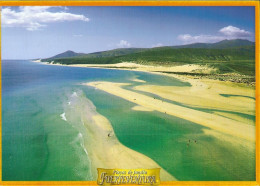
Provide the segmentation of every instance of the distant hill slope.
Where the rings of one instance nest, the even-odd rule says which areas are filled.
[[[247,40],[237,39],[233,40],[225,40],[215,43],[195,43],[187,45],[171,46],[167,47],[147,48],[121,48],[105,51],[96,52],[87,54],[85,53],[77,53],[69,50],[63,53],[54,56],[49,58],[43,59],[49,61],[50,59],[65,58],[71,58],[75,57],[80,58],[97,58],[108,57],[121,56],[129,54],[137,53],[152,50],[152,51],[160,49],[171,48],[177,49],[178,48],[197,48],[218,49],[222,49],[238,47],[247,46],[254,46],[255,44],[256,43]]]
[[[118,49],[107,51],[93,53],[89,54],[77,55],[73,57],[54,58],[45,59],[45,61],[49,62],[65,64],[113,64],[123,62],[132,62],[140,64],[157,65],[166,65],[168,66],[184,64],[195,64],[208,65],[213,67],[219,69],[219,73],[226,73],[231,72],[243,74],[248,75],[254,75],[255,65],[255,48],[254,43],[246,40],[225,40],[220,42],[212,44],[192,44],[188,46],[184,47],[162,47],[146,49],[138,48]],[[57,55],[60,57],[61,55]]]
[[[85,55],[84,53],[77,53],[73,51],[69,50],[68,51],[61,53],[47,59],[51,59],[64,58],[73,57]]]
[[[225,40],[212,44],[210,48],[220,48],[218,49],[224,48],[222,49],[227,48],[239,47],[246,46],[254,46],[255,44],[255,42],[252,42],[248,40],[236,39],[234,40]]]
[[[121,56],[119,59],[122,61],[126,60],[129,61],[137,61],[142,62],[140,61],[161,62],[177,62],[192,63],[196,63],[214,61],[226,61],[239,60],[254,59],[254,47],[244,47],[236,48],[222,49],[188,48],[181,48],[177,49],[169,48],[165,47],[165,48],[150,50],[139,53],[129,54],[130,55]]]
[[[73,57],[85,55],[84,53],[77,53],[73,51],[69,50],[68,51],[58,54],[47,59],[53,59],[64,58]]]
[[[252,46],[256,43],[248,40],[239,39],[235,39],[233,40],[223,40],[219,42],[213,43],[195,43],[186,45],[174,46],[170,46],[173,48],[206,48],[221,49],[237,47],[248,46]]]
[[[155,48],[147,50],[140,52],[123,55],[116,56],[96,57],[92,57],[78,56],[71,58],[60,58],[54,59],[54,62],[68,64],[110,64],[122,62],[134,62],[143,64],[152,63],[170,63],[174,62],[191,63],[205,63],[213,61],[225,62],[237,60],[253,60],[255,56],[254,50],[254,46],[245,46],[241,47],[222,49],[216,49],[194,48],[177,48],[177,49],[169,47],[165,47]]]
[[[78,56],[84,58],[93,58],[98,57],[96,58],[107,57],[120,56],[129,54],[134,53],[136,53],[148,50],[149,49],[141,48],[117,48],[119,49],[115,49],[106,51],[97,52],[86,54],[82,56]]]
[[[85,53],[78,53],[69,50],[60,54],[58,54],[52,57],[44,59],[43,60],[47,61],[55,59],[64,58],[72,58],[76,57],[83,58],[95,58],[108,57],[119,56],[134,53],[136,53],[147,50],[149,49],[141,48],[119,48],[117,49],[116,49],[105,51],[96,52],[87,54]]]

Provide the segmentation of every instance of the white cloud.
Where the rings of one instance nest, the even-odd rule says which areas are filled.
[[[54,7],[46,6],[25,6],[23,7],[19,7],[19,11],[12,10],[12,9],[8,7],[2,9],[2,26],[5,27],[21,27],[25,28],[30,31],[32,31],[40,29],[41,27],[45,27],[47,23],[59,22],[70,21],[83,21],[88,22],[90,18],[88,18],[83,15],[74,14],[62,11],[58,12],[51,12],[50,9]]]
[[[189,34],[183,34],[178,36],[177,38],[185,44],[196,43],[211,43],[216,42],[227,39],[246,39],[253,40],[254,37],[253,34],[248,31],[232,26],[228,26],[220,29],[219,32],[221,34],[215,35],[197,35],[193,36]]]
[[[189,34],[185,34],[183,35],[179,35],[178,38],[179,40],[183,41],[184,44],[195,43],[211,43],[220,41],[225,39],[225,37],[221,36],[204,35],[201,35],[193,36]]]
[[[152,48],[156,47],[160,47],[164,45],[162,43],[158,43],[154,45],[152,45]]]
[[[122,40],[116,45],[121,48],[126,48],[131,46],[131,45],[128,41],[124,40]]]
[[[227,36],[232,37],[243,37],[241,38],[251,36],[251,33],[248,31],[246,31],[244,30],[230,25],[230,26],[225,27],[219,30],[219,32]]]

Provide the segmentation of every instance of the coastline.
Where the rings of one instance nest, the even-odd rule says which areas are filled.
[[[189,82],[191,86],[184,87],[164,86],[147,84],[144,80],[136,78],[131,79],[132,83],[138,82],[138,85],[129,90],[124,89],[124,85],[129,85],[124,83],[104,82],[93,82],[82,84],[84,86],[91,86],[136,104],[131,110],[139,112],[147,112],[156,111],[184,119],[204,127],[203,132],[205,136],[210,136],[223,141],[232,146],[239,146],[250,152],[254,152],[255,136],[255,130],[254,121],[232,113],[236,112],[251,115],[255,114],[254,106],[255,102],[254,97],[255,92],[254,87],[248,87],[244,84],[240,84],[232,82],[221,81],[204,78],[199,79],[183,75],[167,74],[159,72],[122,68],[112,68],[120,70],[138,71],[172,77],[184,82]],[[96,167],[114,168],[115,164],[118,167],[126,167],[133,165],[131,168],[139,168],[138,166],[143,165],[151,168],[159,166],[152,159],[129,148],[121,144],[116,137],[112,127],[108,120],[92,110],[90,116],[83,116],[83,120],[86,131],[90,131],[90,134],[85,141],[84,145],[92,162],[92,172],[96,171]],[[180,103],[187,106],[180,105],[158,99],[137,92],[135,91],[150,93],[157,95],[162,98]],[[94,67],[91,65],[65,65],[44,63],[48,65],[67,66],[71,67],[92,68],[105,68],[104,66]],[[162,180],[176,180],[169,173],[162,169]],[[212,113],[196,110],[195,107],[206,109],[216,109]],[[121,158],[111,160],[110,158],[116,155],[120,153]],[[84,106],[81,112],[87,110],[89,105],[82,102]],[[90,117],[94,124],[90,127],[89,122]],[[112,137],[107,136],[112,130]],[[243,96],[228,96],[237,94]],[[187,108],[186,106],[194,107],[195,108]],[[126,162],[124,157],[128,157]],[[213,105],[208,101],[212,101]],[[68,121],[70,120],[68,113]]]
[[[49,65],[76,67],[87,68],[99,68],[123,70],[136,71],[144,72],[166,76],[172,77],[182,81],[190,83],[191,87],[178,87],[178,90],[174,90],[174,87],[153,85],[140,85],[133,88],[136,90],[151,93],[153,93],[161,97],[174,101],[178,101],[183,104],[191,105],[195,107],[213,109],[224,109],[231,112],[239,112],[246,114],[255,115],[255,107],[254,109],[255,100],[250,98],[254,98],[255,94],[255,88],[246,86],[245,84],[226,81],[213,80],[204,77],[198,78],[192,76],[172,74],[166,74],[158,71],[158,68],[170,71],[177,69],[178,72],[182,71],[191,72],[201,67],[197,65],[190,65],[176,66],[171,68],[165,67],[148,66],[132,63],[124,63],[104,65],[83,64],[77,65],[67,65],[47,63],[39,61],[36,61]],[[225,131],[225,133],[232,133],[233,135],[242,137],[251,141],[255,141],[255,136],[253,132],[255,130],[253,121],[246,120],[238,121],[242,118],[234,114],[222,113],[216,111],[211,115],[207,113],[189,109],[198,116],[204,115],[208,120],[203,121],[203,122],[196,118],[189,118],[189,120],[218,130]],[[92,82],[84,85],[92,86],[94,87],[115,95],[132,102],[136,102],[121,93],[127,90],[122,88],[120,84],[109,82]],[[138,107],[132,109],[147,111],[156,110],[162,112],[161,108],[155,108],[151,105],[147,105],[144,103],[137,102]],[[220,119],[220,123],[224,126],[225,122],[234,123],[235,130],[230,126],[228,130],[226,127],[221,127],[216,123],[212,125],[208,124],[208,121],[212,120],[211,116],[214,116],[216,120]],[[174,109],[180,109],[186,112],[186,108],[176,105],[170,104],[166,106],[170,107],[174,106]],[[221,94],[226,95],[241,95],[245,97],[229,97],[221,96]],[[171,114],[186,119],[188,118],[179,112],[179,114],[173,113]],[[145,81],[135,78],[133,81],[145,84]],[[249,128],[242,126],[245,125],[245,121],[249,121]],[[235,126],[235,122],[242,128],[239,132],[237,127]],[[124,94],[137,94],[131,91],[130,91]],[[111,87],[115,88],[118,92],[112,90]],[[207,71],[215,69],[203,69]],[[140,94],[135,96],[140,97]],[[246,130],[248,133],[244,134]],[[158,104],[162,107],[161,103]],[[167,104],[165,101],[163,104]]]
[[[143,107],[163,113],[181,118],[195,123],[209,128],[217,131],[223,133],[251,141],[255,141],[254,130],[255,132],[255,127],[252,125],[247,125],[240,121],[236,121],[232,119],[217,115],[217,114],[208,113],[178,105],[156,99],[152,97],[122,88],[124,86],[130,84],[125,83],[121,83],[105,82],[99,81],[101,82],[92,82],[84,84],[85,85],[94,87],[98,89],[119,97]],[[185,96],[187,101],[189,101],[189,96]],[[152,90],[147,92],[153,92],[153,88]]]
[[[170,68],[166,67],[162,67],[148,66],[130,63],[121,63],[113,67],[113,65],[67,65],[73,67],[104,68],[122,70],[138,71],[172,77],[182,81],[190,83],[191,87],[178,87],[178,89],[169,86],[147,85],[141,80],[136,79],[132,81],[143,83],[145,85],[140,85],[133,88],[135,90],[154,94],[166,99],[199,108],[212,109],[217,110],[212,113],[207,113],[200,111],[186,108],[181,106],[159,101],[158,103],[154,103],[159,100],[150,99],[151,97],[140,94],[139,95],[132,91],[128,91],[122,88],[123,84],[108,82],[93,82],[85,84],[85,85],[94,87],[137,104],[137,106],[133,108],[133,110],[146,111],[157,111],[162,112],[185,119],[210,128],[214,130],[254,142],[255,140],[255,124],[253,120],[238,115],[237,113],[248,115],[255,115],[255,87],[248,87],[245,83],[240,83],[210,79],[205,77],[197,78],[192,76],[172,74],[166,74],[158,71],[158,69],[171,71],[175,69],[176,71],[189,72],[196,70],[201,70],[199,65],[188,65],[178,66]],[[211,71],[215,69],[203,69],[206,71]]]
[[[80,121],[81,125],[84,126],[79,134],[84,136],[84,143],[83,145],[86,153],[91,161],[91,169],[93,180],[97,179],[95,172],[96,172],[97,168],[104,168],[111,169],[116,168],[121,169],[148,168],[161,168],[161,179],[165,181],[173,181],[177,179],[170,174],[164,169],[158,165],[155,161],[148,157],[121,144],[118,139],[109,120],[105,117],[97,112],[96,108],[91,101],[79,92],[74,92],[69,98],[70,105],[65,106],[65,111],[68,122],[73,125],[76,126],[80,125],[78,121]]]
[[[173,101],[177,101],[185,93],[187,97],[194,93],[204,94],[203,97],[205,100],[205,96],[208,98],[219,95],[217,99],[210,99],[214,102],[199,104],[199,103],[202,96],[192,100],[188,102],[183,100],[185,104],[190,104],[195,106],[215,108],[228,108],[229,111],[236,111],[238,107],[244,107],[243,114],[255,114],[255,111],[251,106],[245,107],[246,102],[255,102],[255,86],[248,86],[247,84],[227,81],[222,81],[215,79],[211,79],[203,76],[199,78],[195,76],[159,72],[158,73],[159,69],[170,72],[189,72],[189,73],[203,69],[205,72],[215,70],[211,68],[202,67],[199,65],[185,65],[169,67],[155,66],[142,65],[134,63],[124,63],[126,62],[115,64],[102,64],[98,65],[94,64],[83,64],[67,65],[44,62],[37,60],[36,62],[40,62],[47,65],[66,66],[70,67],[91,68],[113,69],[118,70],[123,70],[143,72],[165,76],[172,77],[184,82],[188,82],[191,86],[190,88],[184,87],[178,87],[179,91],[175,91],[169,86],[144,86],[140,85],[133,88],[136,90],[147,92],[153,92],[161,97],[169,99]],[[220,97],[227,101],[236,101],[235,105],[229,106],[223,102],[220,105],[218,102]],[[233,95],[240,95],[245,97],[229,97],[229,99],[225,99],[228,94]],[[146,83],[146,82],[140,79],[136,78],[132,80],[133,82]],[[175,94],[169,96],[169,94],[165,95],[165,90],[170,89],[169,91]],[[179,96],[177,99],[177,95]]]
[[[149,65],[143,65],[131,62],[124,62],[113,64],[80,64],[66,65],[58,63],[49,62],[45,62],[40,60],[31,61],[48,65],[65,66],[71,67],[90,68],[95,68],[110,69],[121,70],[136,71],[156,74],[166,76],[173,77],[182,81],[186,81],[192,84],[197,84],[202,81],[207,80],[218,82],[222,83],[223,82],[233,83],[238,85],[245,86],[250,86],[251,88],[255,88],[255,82],[251,83],[240,81],[242,80],[235,81],[231,78],[232,76],[242,78],[245,76],[233,73],[222,74],[219,78],[215,73],[217,69],[215,69],[206,65],[189,64],[185,65],[167,66],[163,66],[157,65],[159,66]],[[212,73],[212,75],[208,75]]]
[[[144,72],[154,74],[165,76],[172,77],[184,82],[188,82],[191,86],[190,88],[186,87],[178,87],[178,91],[173,87],[168,86],[150,85],[141,85],[134,87],[134,90],[146,92],[155,94],[163,98],[200,108],[216,109],[215,114],[235,120],[240,120],[248,122],[254,126],[254,122],[243,118],[233,114],[223,113],[218,112],[217,109],[224,110],[231,112],[239,112],[244,114],[255,115],[255,87],[246,84],[227,81],[222,81],[205,77],[198,78],[193,76],[187,75],[173,74],[158,72],[158,69],[178,72],[192,72],[198,70],[204,69],[205,72],[215,70],[210,68],[208,69],[199,65],[188,65],[176,66],[169,68],[170,67],[139,65],[141,64],[129,63],[108,64],[102,65],[88,64],[66,65],[43,62],[39,61],[33,61],[36,62],[40,62],[49,65],[63,66],[87,68],[97,68],[110,69],[134,71]],[[133,109],[148,111],[154,110],[153,108],[149,108],[139,105]],[[145,81],[136,78],[132,80],[132,81],[146,84]],[[226,95],[240,95],[245,97],[226,97]]]

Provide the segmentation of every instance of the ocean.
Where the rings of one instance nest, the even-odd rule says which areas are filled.
[[[189,121],[154,111],[150,112],[135,111],[131,109],[135,104],[105,92],[80,84],[95,81],[108,81],[128,83],[135,85],[141,84],[132,80],[136,78],[143,80],[148,84],[166,86],[190,86],[190,84],[171,77],[148,73],[123,70],[87,68],[47,65],[26,60],[2,60],[2,177],[4,181],[39,181],[43,180],[70,181],[93,180],[93,173],[91,169],[91,160],[88,156],[87,149],[84,148],[84,138],[88,135],[84,126],[79,124],[79,113],[72,113],[75,117],[74,122],[67,122],[65,109],[69,104],[69,98],[74,95],[80,93],[91,101],[95,106],[98,112],[109,120],[119,141],[124,145],[151,158],[163,168],[179,180],[231,180],[255,180],[255,157],[251,152],[246,153],[238,147],[225,144],[220,140],[204,134],[202,130],[206,128]],[[195,139],[201,142],[198,144],[187,148],[187,139]],[[131,85],[125,88],[131,89]]]

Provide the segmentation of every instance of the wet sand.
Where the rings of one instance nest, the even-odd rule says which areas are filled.
[[[255,111],[255,100],[253,99],[255,95],[255,91],[253,87],[248,87],[229,82],[222,82],[215,80],[210,80],[204,79],[200,80],[192,79],[187,80],[191,85],[191,87],[182,87],[150,85],[144,85],[136,86],[134,89],[146,92],[151,92],[163,98],[189,105],[194,107],[203,108],[214,109],[218,109],[228,111],[239,112],[241,113],[254,115]],[[234,96],[226,97],[222,95],[241,95],[239,96]]]
[[[241,138],[254,142],[255,140],[255,126],[246,124],[246,123],[212,113],[208,113],[166,102],[143,94],[128,90],[124,89],[123,86],[130,84],[128,83],[99,82],[91,82],[85,84],[85,85],[94,87],[101,90],[114,95],[122,98],[143,107],[163,113],[174,116],[184,119],[220,132]],[[211,99],[220,101],[219,107],[226,107],[226,105],[221,106],[221,99],[225,99],[217,95],[219,94],[203,95],[207,93],[204,88],[191,86],[190,88],[192,91],[194,87],[196,91],[192,94],[191,92],[186,93],[180,98],[179,102],[182,103],[182,102],[186,103],[193,99],[193,94],[200,95],[201,101],[199,106],[207,106],[208,102],[203,100],[204,97],[211,97]],[[141,87],[146,91],[152,93],[158,93],[159,96],[158,90],[162,90],[162,87],[153,85],[142,85]],[[172,91],[165,91],[163,95],[167,98],[175,98],[172,95]],[[231,104],[230,108],[235,108],[235,106],[239,106],[243,108],[244,106],[238,102],[238,103]],[[183,87],[175,87],[176,91],[180,88],[179,92],[183,92]],[[161,91],[166,90],[171,89],[171,87],[167,87]],[[195,103],[198,103],[200,100],[196,99]],[[247,108],[242,110],[246,112]],[[249,112],[253,112],[252,108]],[[181,93],[180,94],[176,97],[180,97]]]
[[[110,169],[115,168],[121,169],[142,168],[161,168],[161,180],[169,181],[177,179],[175,178],[162,168],[155,162],[150,158],[123,145],[119,142],[116,136],[109,120],[97,112],[95,107],[90,100],[89,100],[84,96],[82,96],[78,93],[74,93],[70,101],[70,105],[66,107],[65,111],[67,117],[67,121],[73,123],[78,123],[80,122],[75,122],[75,118],[79,117],[81,122],[84,126],[84,131],[86,128],[85,141],[84,146],[91,162],[91,168],[93,175],[93,179],[95,180],[97,176],[96,172],[98,168],[106,168]]]

